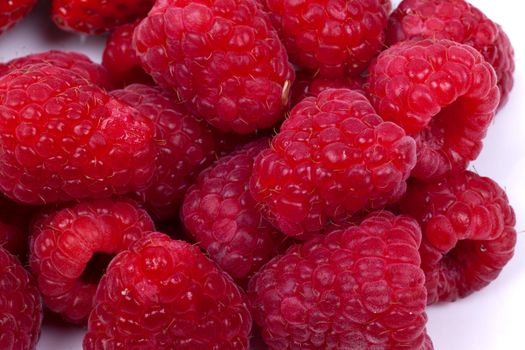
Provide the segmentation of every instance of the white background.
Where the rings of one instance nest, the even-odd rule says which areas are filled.
[[[458,302],[430,307],[428,311],[429,320],[428,328],[436,349],[455,350],[520,350],[525,349],[525,265],[525,238],[519,237],[515,257],[496,281],[484,290]],[[511,39],[516,51],[516,60],[515,87],[505,108],[500,111],[489,132],[482,155],[472,165],[479,174],[492,178],[505,188],[516,211],[518,221],[517,226],[518,231],[522,231],[525,226],[525,65],[523,59],[525,55],[525,41],[523,37],[525,30],[524,5],[515,0],[474,0],[470,1],[496,22],[501,23]],[[86,54],[96,61],[100,63],[105,37],[81,37],[56,30],[50,20],[42,3],[37,10],[12,30],[0,37],[0,61],[4,62],[12,58],[51,49],[74,50]],[[76,327],[66,327],[56,322],[45,325],[37,350],[80,350],[83,330]]]

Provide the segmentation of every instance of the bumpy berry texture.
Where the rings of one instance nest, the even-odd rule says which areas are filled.
[[[384,45],[388,16],[391,6],[390,0],[344,1],[321,0],[309,1],[275,0],[266,0],[266,4],[271,13],[272,20],[281,38],[287,49],[293,63],[327,78],[339,78],[345,75],[355,76],[362,72],[376,54],[380,52]]]
[[[214,159],[215,145],[213,135],[208,124],[192,115],[181,102],[179,102],[175,94],[157,87],[135,84],[122,89],[111,92],[112,96],[135,108],[144,116],[151,120],[155,125],[155,133],[154,138],[158,145],[156,169],[152,182],[148,188],[137,193],[141,201],[145,203],[148,210],[161,220],[176,216],[183,199],[184,194],[190,185],[194,183],[197,175],[204,168]]]
[[[412,216],[420,222],[423,233],[423,242],[420,249],[422,265],[426,275],[429,304],[441,301],[454,301],[481,289],[497,278],[500,272],[512,257],[516,242],[515,215],[503,189],[490,179],[465,170],[434,183],[411,182],[406,195],[399,205],[402,212]]]
[[[382,118],[395,122],[416,138],[418,152],[417,164],[411,175],[424,180],[436,179],[452,172],[457,172],[465,169],[471,160],[476,159],[482,148],[482,141],[493,118],[499,102],[499,90],[496,85],[496,77],[493,69],[476,50],[469,46],[446,40],[430,40],[403,42],[383,51],[369,68],[367,91],[374,106]]]
[[[151,122],[138,114],[136,110],[112,98],[104,91],[73,72],[48,64],[39,64],[12,71],[0,78],[0,172],[0,189],[9,197],[26,204],[43,204],[74,199],[108,196],[139,190],[147,186],[154,172],[156,149],[153,137],[154,128]]]
[[[426,301],[425,276],[420,267],[419,246],[421,242],[421,231],[416,221],[406,216],[395,216],[388,212],[370,214],[360,225],[334,231],[327,235],[290,248],[284,255],[274,258],[249,282],[248,294],[253,316],[260,328],[265,343],[272,349],[432,349],[432,344],[425,330],[427,318],[425,312]]]
[[[250,187],[253,197],[262,205],[270,220],[285,234],[292,236],[318,232],[332,219],[339,219],[365,208],[374,209],[396,201],[405,193],[406,180],[415,164],[416,154],[415,142],[398,126],[391,122],[385,122],[378,116],[369,102],[362,94],[348,89],[328,89],[314,97],[306,98],[293,109],[289,117],[283,124],[280,131],[272,141],[270,149],[261,152],[255,161]]]
[[[174,89],[182,100],[186,101],[193,111],[221,130],[239,133],[249,133],[257,129],[269,128],[282,118],[288,103],[289,90],[294,80],[294,72],[288,61],[287,54],[267,16],[254,0],[205,0],[197,2],[188,0],[166,0],[157,2],[146,19],[141,22],[134,33],[134,42],[143,67],[160,86]]]
[[[133,33],[135,28],[139,22],[132,23],[123,25],[118,27],[109,35],[103,55],[102,64],[108,71],[115,86],[122,87],[135,83],[141,83],[149,85],[153,85],[153,80],[142,68],[132,43]]]
[[[30,12],[35,4],[36,4],[37,0],[12,0],[8,1],[0,1],[0,34],[1,34],[12,27]]]
[[[365,79],[361,77],[340,77],[332,79],[326,78],[319,75],[313,75],[304,70],[298,72],[294,83],[291,90],[291,105],[294,106],[305,98],[308,97],[315,97],[323,91],[331,88],[334,89],[340,89],[344,88],[358,91],[364,93],[363,86],[365,82]]]
[[[64,30],[89,34],[100,34],[111,30],[121,25],[132,22],[145,16],[153,5],[154,0],[113,0],[109,1],[105,0],[52,0],[52,19],[58,27]]]
[[[9,70],[19,69],[32,64],[43,64],[43,63],[66,69],[76,73],[80,76],[99,86],[108,90],[112,88],[112,85],[108,71],[101,65],[94,62],[86,56],[80,53],[52,50],[47,52],[32,54],[11,60],[7,64]]]
[[[186,228],[198,244],[206,250],[210,256],[220,267],[234,278],[241,279],[248,277],[260,269],[262,265],[275,256],[284,248],[287,241],[283,235],[264,219],[249,191],[249,182],[255,157],[264,149],[268,147],[269,142],[266,138],[247,145],[243,148],[221,159],[200,174],[196,185],[192,186],[186,195],[182,209],[181,216]]]
[[[140,209],[131,201],[102,199],[84,202],[45,212],[37,217],[31,231],[30,254],[30,269],[37,279],[38,287],[43,296],[46,306],[52,311],[58,313],[70,322],[79,323],[85,322],[93,306],[93,300],[99,280],[111,258],[145,235],[155,230],[152,220],[144,210]]]
[[[43,315],[41,298],[32,278],[16,258],[0,246],[0,349],[5,350],[34,350],[40,334],[40,329]]]
[[[513,86],[513,75],[515,67],[514,58],[514,51],[508,37],[501,27],[485,16],[480,10],[463,0],[404,0],[391,15],[387,32],[387,44],[391,45],[403,40],[432,38],[437,39],[447,39],[472,46],[477,49],[494,68],[498,78],[498,84],[501,94],[500,107],[507,101],[508,95]]]
[[[0,194],[0,246],[8,251],[22,261],[25,261],[26,254],[28,249],[28,232],[30,219],[35,212],[35,208],[13,202]]]
[[[196,247],[185,242],[173,240],[161,233],[153,233],[136,243],[128,250],[118,255],[112,262],[102,280],[96,295],[96,306],[89,318],[88,332],[84,340],[84,350],[125,349],[178,349],[183,350],[206,349],[236,350],[249,349],[249,339],[252,323],[252,319],[244,296],[228,275],[223,272]]]

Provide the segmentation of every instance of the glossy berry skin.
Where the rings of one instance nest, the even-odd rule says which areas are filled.
[[[432,349],[432,344],[425,330],[427,318],[425,312],[426,303],[425,276],[419,266],[420,262],[418,250],[421,240],[421,231],[416,221],[406,216],[395,216],[388,212],[376,212],[367,217],[359,226],[351,226],[291,247],[284,255],[274,258],[253,277],[248,288],[248,294],[254,319],[260,328],[263,339],[271,350],[286,349]]]
[[[316,97],[306,98],[293,109],[289,117],[283,124],[280,131],[272,141],[271,148],[262,152],[256,159],[251,180],[250,189],[253,196],[262,206],[271,222],[284,233],[291,236],[300,236],[306,233],[318,233],[331,220],[340,219],[365,208],[374,209],[396,201],[404,194],[408,177],[415,163],[416,150],[414,140],[405,134],[402,128],[390,122],[385,122],[378,116],[369,102],[362,94],[348,89],[330,89],[322,92]]]
[[[96,307],[90,315],[88,329],[83,345],[85,350],[124,349],[139,348],[145,350],[168,349],[186,350],[203,349],[249,349],[249,339],[252,323],[252,319],[244,296],[228,275],[223,272],[195,246],[181,241],[171,240],[166,234],[154,233],[139,241],[130,248],[117,256],[112,262],[102,280],[96,295]]]
[[[109,1],[105,0],[52,0],[52,18],[56,25],[63,30],[88,34],[101,34],[111,30],[123,24],[132,22],[145,16],[153,5],[154,0],[113,0]]]
[[[121,101],[135,108],[144,116],[151,120],[155,126],[155,133],[154,138],[157,144],[156,170],[151,183],[147,189],[137,192],[138,198],[146,204],[146,208],[159,219],[163,220],[172,218],[177,215],[185,193],[189,186],[194,183],[199,172],[215,159],[215,144],[213,134],[208,124],[192,115],[182,103],[178,102],[177,96],[173,92],[154,87],[138,84],[133,84],[121,90],[112,91],[111,95]]]
[[[102,60],[102,64],[107,70],[111,76],[114,85],[123,88],[134,83],[140,83],[148,85],[153,85],[153,80],[142,68],[132,43],[133,33],[135,28],[139,22],[137,22],[121,25],[112,31],[107,40]]]
[[[41,53],[32,54],[11,60],[7,64],[9,70],[19,69],[32,64],[47,64],[66,69],[73,72],[95,84],[102,88],[110,90],[112,87],[110,76],[108,72],[102,65],[95,63],[89,58],[81,53],[60,51],[56,50],[53,50]]]
[[[13,202],[0,194],[0,246],[8,251],[22,261],[25,261],[28,248],[28,236],[29,222],[36,209],[32,207]]]
[[[42,307],[42,300],[32,278],[16,258],[0,246],[0,349],[5,350],[34,350],[39,337],[43,314]]]
[[[369,68],[367,91],[372,103],[380,116],[401,126],[410,134],[414,136],[418,145],[418,160],[412,176],[424,180],[437,179],[449,173],[465,170],[471,160],[476,159],[482,148],[482,141],[493,118],[499,102],[499,90],[496,85],[496,78],[493,68],[483,59],[482,55],[470,46],[446,40],[423,40],[425,41],[403,42],[383,51]]]
[[[277,0],[265,0],[267,7],[271,13],[272,20],[294,64],[328,78],[339,78],[346,75],[356,76],[364,70],[375,55],[383,49],[388,17],[391,6],[390,0],[344,1],[321,0],[307,1]]]
[[[4,1],[0,2],[0,34],[6,31],[15,25],[19,21],[29,13],[37,2],[37,0],[12,0],[8,1]]]
[[[128,248],[131,244],[147,234],[155,230],[152,220],[144,210],[140,209],[132,201],[103,199],[67,205],[61,208],[41,213],[36,219],[31,231],[30,252],[30,264],[31,270],[37,280],[39,289],[42,294],[47,307],[52,311],[61,315],[67,320],[74,323],[81,323],[85,322],[93,306],[93,299],[99,280],[112,256]]]
[[[160,86],[174,89],[196,114],[204,118],[215,127],[223,131],[246,134],[259,129],[270,128],[283,117],[288,103],[289,90],[294,80],[294,71],[288,61],[286,52],[270,22],[255,0],[203,0],[198,2],[187,0],[163,0],[157,2],[148,16],[139,24],[134,34],[134,43],[143,67]]]
[[[429,305],[440,301],[455,301],[483,288],[496,279],[503,268],[512,257],[516,243],[515,215],[503,189],[492,180],[469,171],[464,171],[432,183],[425,183],[418,181],[412,181],[405,196],[399,206],[401,211],[417,219],[421,225],[423,233],[423,242],[420,249],[423,269],[426,275]]]
[[[181,213],[183,223],[198,245],[206,249],[211,258],[225,271],[236,279],[245,279],[260,269],[262,265],[280,252],[287,242],[286,237],[265,220],[257,204],[249,192],[249,182],[255,157],[269,145],[269,140],[265,138],[249,144],[228,156],[220,159],[213,165],[200,174],[196,184],[189,189],[186,195]]]
[[[334,89],[344,89],[344,88],[358,91],[364,94],[364,90],[363,86],[367,79],[360,77],[349,78],[351,77],[340,77],[332,79],[326,78],[319,75],[313,75],[304,70],[298,72],[294,83],[291,90],[291,103],[293,107],[307,97],[315,97],[323,91],[331,88]]]
[[[500,107],[507,101],[509,93],[513,86],[513,75],[515,67],[514,58],[514,51],[508,37],[501,27],[489,19],[478,9],[466,1],[462,0],[403,0],[390,17],[387,33],[387,44],[391,45],[404,40],[429,38],[440,39],[447,39],[472,46],[482,54],[487,62],[494,67],[498,80],[498,85],[501,95]]]
[[[75,73],[49,64],[39,64],[12,71],[0,78],[0,145],[4,151],[0,154],[0,189],[9,197],[20,202],[30,204],[41,204],[95,197],[108,197],[114,194],[122,194],[146,187],[154,172],[156,149],[153,137],[154,128],[151,122],[139,115],[136,110],[110,97],[106,92]]]

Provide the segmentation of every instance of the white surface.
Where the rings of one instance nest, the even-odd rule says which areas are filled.
[[[525,239],[519,238],[515,257],[495,282],[480,292],[458,302],[430,307],[428,311],[429,320],[428,328],[436,349],[455,350],[525,350],[525,341],[523,337],[525,309]],[[478,173],[492,178],[505,188],[516,211],[518,221],[517,226],[518,231],[522,231],[525,226],[525,97],[525,42],[522,38],[525,28],[524,12],[525,6],[520,1],[510,0],[471,0],[471,2],[503,26],[511,39],[516,51],[516,61],[515,86],[509,101],[505,108],[501,110],[489,132],[482,155],[472,164]],[[101,37],[83,37],[67,34],[55,29],[49,20],[45,9],[41,5],[38,10],[9,32],[0,37],[0,62],[31,53],[55,49],[80,51],[99,63],[105,39]],[[79,328],[54,325],[45,325],[37,350],[76,350],[81,348],[83,330]]]

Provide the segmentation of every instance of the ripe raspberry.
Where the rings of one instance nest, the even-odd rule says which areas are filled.
[[[250,189],[256,201],[262,204],[270,219],[285,234],[292,236],[318,232],[332,219],[338,219],[365,208],[374,209],[398,200],[405,192],[407,179],[415,163],[416,152],[414,139],[405,135],[403,129],[391,122],[384,122],[376,113],[366,98],[360,93],[345,89],[330,89],[322,92],[316,97],[306,98],[294,108],[278,134],[272,141],[272,148],[262,152],[256,159],[251,180]]]
[[[101,87],[109,90],[112,89],[112,85],[108,71],[104,67],[99,64],[95,63],[85,55],[75,52],[68,52],[52,50],[51,51],[29,55],[12,60],[8,64],[8,69],[11,70],[20,69],[32,64],[41,64],[43,63],[66,69],[74,72],[93,83]]]
[[[134,34],[134,42],[143,67],[160,86],[175,89],[182,100],[186,101],[193,111],[221,130],[239,133],[249,133],[257,129],[269,128],[282,118],[288,103],[289,89],[294,79],[294,71],[288,61],[286,52],[266,15],[254,0],[203,0],[198,2],[187,0],[168,0],[157,2],[148,16],[137,27]]]
[[[39,215],[32,228],[30,247],[30,267],[37,280],[39,289],[47,306],[51,311],[61,314],[66,320],[76,323],[85,322],[93,306],[93,298],[101,276],[112,257],[116,254],[126,249],[134,242],[146,234],[155,230],[154,224],[148,214],[129,201],[103,199],[74,204]]]
[[[201,247],[203,247],[222,269],[230,274],[233,278],[244,279],[260,269],[260,267],[277,254],[284,248],[287,241],[284,236],[263,218],[256,203],[249,192],[249,181],[255,157],[264,149],[268,147],[268,138],[249,144],[243,148],[221,159],[212,166],[201,173],[196,185],[190,188],[186,195],[182,209],[181,216],[186,228]]]
[[[270,349],[432,349],[432,344],[425,330],[427,318],[425,312],[426,301],[425,278],[421,269],[418,248],[421,242],[421,231],[416,221],[406,216],[395,216],[388,212],[370,214],[359,226],[352,226],[292,247],[283,255],[273,259],[249,281],[248,295],[254,318],[260,327],[263,338]]]
[[[26,254],[28,249],[28,240],[29,218],[34,214],[35,208],[12,202],[4,196],[0,195],[0,246],[8,251],[22,261],[25,261]]]
[[[152,123],[139,115],[137,111],[113,99],[101,89],[70,71],[47,64],[39,64],[12,71],[0,78],[0,170],[0,189],[9,197],[23,203],[34,204],[43,204],[74,199],[108,196],[115,194],[121,194],[146,187],[155,169],[155,148]]]
[[[154,137],[158,145],[157,158],[157,168],[150,186],[146,189],[138,193],[138,197],[146,204],[146,208],[161,220],[172,218],[177,214],[187,188],[194,183],[198,173],[210,163],[214,157],[215,146],[212,132],[207,123],[199,120],[189,113],[183,104],[179,103],[176,94],[156,87],[134,84],[123,89],[111,92],[112,96],[125,103],[135,108],[144,116],[153,121],[156,129]]]
[[[337,89],[342,89],[344,88],[358,91],[364,94],[363,86],[365,82],[365,78],[357,77],[352,78],[346,77],[341,77],[333,79],[329,79],[318,75],[313,76],[309,73],[305,71],[299,71],[291,90],[291,104],[294,106],[307,97],[315,97],[321,92],[330,88]]]
[[[84,339],[84,350],[123,349],[176,349],[180,350],[211,349],[239,350],[248,348],[252,320],[242,293],[229,277],[223,272],[196,247],[181,241],[176,241],[161,233],[154,233],[138,241],[128,250],[118,255],[112,262],[102,280],[96,295],[96,306],[90,315],[87,335]]]
[[[276,0],[266,0],[266,4],[272,15],[272,20],[280,35],[293,63],[328,78],[339,78],[346,75],[355,76],[362,72],[377,53],[383,48],[388,17],[391,6],[390,0],[344,1],[319,0],[311,1]]]
[[[452,172],[457,172],[465,169],[470,161],[476,159],[482,149],[482,141],[493,118],[499,102],[499,93],[493,68],[483,58],[480,53],[471,47],[446,40],[426,40],[417,42],[403,42],[383,51],[369,69],[367,88],[372,103],[380,116],[387,120],[393,121],[404,128],[406,132],[415,136],[418,147],[417,165],[411,175],[424,180],[436,179]]]
[[[420,250],[422,261],[422,267],[426,274],[429,304],[441,301],[452,301],[466,296],[486,286],[497,277],[502,269],[512,257],[516,241],[515,216],[504,191],[493,180],[465,170],[433,183],[411,182],[406,195],[400,203],[401,211],[416,218],[422,226],[423,240]]]
[[[149,85],[153,85],[153,80],[141,67],[140,62],[132,45],[133,31],[139,22],[135,22],[117,27],[108,38],[105,49],[103,54],[102,65],[107,69],[111,76],[115,86],[123,87],[135,83],[141,83]]]
[[[37,0],[11,0],[9,1],[0,1],[0,34],[1,34],[15,25],[19,21],[29,13],[37,2]]]
[[[480,10],[463,0],[404,0],[391,15],[387,32],[387,43],[391,45],[404,40],[429,38],[440,39],[447,39],[472,46],[482,54],[487,62],[491,64],[495,69],[501,94],[500,107],[506,102],[513,85],[513,75],[515,67],[514,60],[514,51],[508,37],[500,26],[485,16]]]
[[[120,25],[132,22],[145,16],[153,5],[154,0],[113,0],[109,1],[105,0],[53,0],[52,5],[52,19],[58,27],[64,30],[89,34],[100,34],[112,30]]]
[[[40,333],[43,312],[42,311],[42,301],[37,289],[31,277],[16,258],[0,246],[0,349],[5,350],[31,350],[35,349]]]

